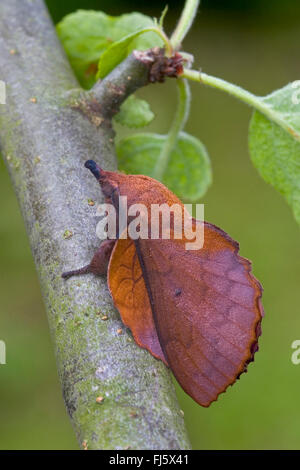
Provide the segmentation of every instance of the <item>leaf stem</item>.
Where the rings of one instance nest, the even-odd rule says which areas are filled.
[[[143,34],[149,32],[153,32],[157,34],[162,40],[163,41],[165,46],[165,50],[167,57],[172,57],[173,53],[173,48],[169,39],[161,27],[157,24],[156,26],[150,26],[142,29],[123,38],[120,42],[125,40],[126,39],[131,36],[135,36]]]
[[[201,0],[186,0],[185,5],[180,18],[176,27],[170,39],[170,42],[175,51],[179,49],[184,38],[188,32],[194,20],[200,1]]]
[[[152,31],[159,35],[160,37],[163,41],[165,45],[165,52],[167,57],[172,57],[173,53],[173,48],[169,39],[161,27],[157,26],[158,27],[147,28],[146,27],[144,32],[146,32],[146,28],[148,31]]]
[[[159,157],[154,168],[153,177],[158,180],[162,180],[164,174],[167,167],[171,152],[176,144],[179,132],[183,130],[186,121],[189,114],[190,104],[190,89],[189,84],[186,79],[179,78],[177,80],[178,96],[178,104],[174,119],[171,126]]]
[[[281,116],[273,107],[265,102],[263,98],[255,95],[239,86],[236,85],[219,78],[194,70],[184,69],[184,73],[180,76],[226,92],[230,95],[235,97],[259,111],[272,121],[276,123],[295,138],[295,139],[300,140],[300,136]]]

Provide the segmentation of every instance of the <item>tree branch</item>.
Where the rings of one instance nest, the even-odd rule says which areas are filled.
[[[146,351],[139,348],[123,325],[110,297],[105,278],[96,278],[91,275],[63,282],[61,272],[88,263],[99,242],[95,233],[96,222],[95,207],[88,205],[88,199],[103,202],[98,186],[82,166],[86,159],[93,159],[106,169],[116,170],[113,143],[113,132],[110,120],[111,108],[115,109],[129,93],[148,82],[149,66],[132,55],[89,94],[80,90],[59,43],[42,0],[11,0],[0,4],[0,61],[1,79],[5,81],[7,89],[7,105],[0,105],[0,131],[1,151],[8,168],[23,214],[45,301],[66,406],[72,420],[80,445],[92,449],[177,449],[189,448],[189,444],[169,371]],[[112,83],[117,76],[122,92],[115,101],[107,91],[107,84]],[[104,397],[102,404],[95,403],[98,396]],[[74,103],[70,107],[70,95]],[[120,327],[124,333],[117,334]],[[101,319],[106,314],[108,321]]]
[[[148,84],[149,82],[148,76],[149,72],[149,67],[140,60],[137,60],[135,53],[133,53],[107,76],[101,81],[99,81],[95,84],[90,93],[96,100],[102,104],[102,113],[105,117],[110,118],[119,111],[119,107],[125,99],[139,88]]]

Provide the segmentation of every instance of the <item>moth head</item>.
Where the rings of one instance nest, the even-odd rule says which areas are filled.
[[[118,187],[118,179],[115,177],[116,173],[106,171],[99,167],[96,162],[92,160],[85,161],[85,167],[89,169],[95,177],[99,183],[101,187],[103,193],[107,201],[113,203],[113,195],[116,194]]]
[[[112,203],[117,210],[118,204],[119,196],[127,196],[128,200],[128,206],[138,203],[142,203],[148,207],[152,204],[159,204],[166,203],[170,205],[175,204],[173,203],[181,204],[180,200],[170,191],[163,184],[148,176],[142,175],[129,175],[116,172],[106,171],[99,167],[96,162],[92,160],[87,160],[84,166],[91,171],[99,183],[107,203]]]
[[[96,178],[98,180],[100,180],[101,174],[102,172],[103,174],[103,170],[97,165],[95,161],[91,160],[87,160],[84,166],[89,169]]]

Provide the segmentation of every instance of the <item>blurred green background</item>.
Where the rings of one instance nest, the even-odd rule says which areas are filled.
[[[265,290],[263,301],[266,313],[260,345],[255,361],[234,387],[228,389],[208,410],[196,404],[178,388],[178,396],[194,449],[300,449],[300,406],[299,401],[300,367],[291,363],[291,343],[300,337],[300,262],[299,229],[288,206],[277,192],[263,182],[249,160],[247,145],[247,132],[251,110],[244,105],[221,93],[195,84],[192,88],[193,95],[191,115],[186,130],[200,138],[206,145],[211,156],[215,181],[204,198],[206,219],[224,229],[234,238],[240,241],[241,254],[253,260],[254,273],[261,281]],[[63,403],[43,303],[24,227],[5,167],[1,160],[0,167],[0,300],[0,339],[5,340],[7,347],[7,365],[0,365],[0,449],[51,449],[78,448]],[[299,49],[300,37],[299,23],[300,1],[211,1],[207,0],[203,3],[192,31],[185,42],[185,49],[195,55],[195,65],[207,72],[237,83],[258,94],[265,94],[300,77]],[[153,1],[141,9],[138,1],[70,1],[48,0],[47,4],[55,23],[65,14],[78,8],[102,9],[110,14],[119,14],[136,10],[158,16],[165,5],[165,1]],[[148,129],[166,133],[175,107],[176,90],[171,80],[165,84],[150,86],[138,93],[151,102],[157,117]],[[167,30],[171,31],[183,2],[170,1],[168,14],[165,22]]]

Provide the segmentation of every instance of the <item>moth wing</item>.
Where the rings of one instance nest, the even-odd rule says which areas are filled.
[[[185,243],[190,240],[162,239],[140,239],[135,242],[150,300],[157,334],[164,354],[177,380],[185,391],[197,402],[203,406],[208,406],[245,371],[258,348],[257,341],[261,332],[260,327],[263,311],[261,303],[262,287],[251,273],[251,263],[238,255],[239,245],[220,229],[208,223],[204,223],[204,247],[198,250],[185,250]],[[199,222],[193,220],[194,226]]]
[[[151,308],[148,294],[134,243],[131,239],[119,239],[116,243],[112,252],[108,269],[108,285],[115,305],[119,311],[123,322],[131,331],[135,340],[139,346],[148,350],[155,357],[162,360],[168,366],[158,338]]]

